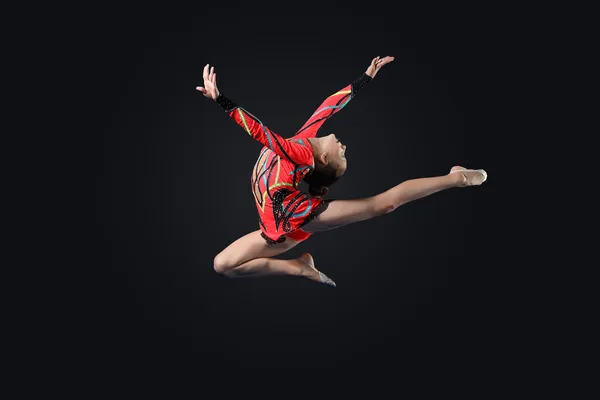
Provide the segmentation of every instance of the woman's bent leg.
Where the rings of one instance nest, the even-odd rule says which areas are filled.
[[[311,255],[306,253],[296,259],[284,260],[271,258],[287,251],[301,242],[289,237],[282,243],[268,244],[261,235],[261,230],[256,230],[236,240],[214,258],[214,267],[215,271],[230,278],[259,277],[273,275],[286,275],[301,276],[319,282],[336,285],[314,267],[314,261]]]

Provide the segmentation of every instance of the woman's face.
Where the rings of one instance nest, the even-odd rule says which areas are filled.
[[[328,163],[332,163],[338,171],[339,175],[342,175],[345,171],[347,167],[347,161],[345,156],[346,146],[342,144],[340,140],[333,133],[323,138],[325,142],[324,148],[327,154]]]

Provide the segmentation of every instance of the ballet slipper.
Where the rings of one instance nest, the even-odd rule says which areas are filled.
[[[464,177],[465,177],[466,181],[466,186],[480,185],[487,180],[487,172],[482,169],[472,170],[474,169],[468,169],[461,167],[457,166],[452,168],[450,173],[461,172]]]
[[[307,255],[311,258],[309,259],[312,260],[312,255],[311,257],[309,253],[304,253],[299,259],[301,260],[300,261],[307,265],[319,274],[319,279],[320,283],[323,283],[333,287],[336,287],[336,283],[331,279],[321,272],[316,269],[312,263],[307,262],[304,258],[305,255]]]
[[[336,283],[331,279],[321,272],[319,271],[320,282],[331,286],[336,287]]]

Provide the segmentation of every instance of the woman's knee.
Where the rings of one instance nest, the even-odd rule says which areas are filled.
[[[215,256],[214,260],[213,267],[215,271],[216,272],[220,274],[225,274],[231,269],[235,266],[229,261],[223,252],[222,252]]]
[[[397,204],[392,201],[386,196],[378,195],[380,196],[375,196],[371,199],[372,201],[373,216],[376,217],[391,213],[393,211],[401,205]]]

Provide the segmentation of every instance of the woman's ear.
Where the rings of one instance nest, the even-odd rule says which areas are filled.
[[[324,152],[320,154],[317,159],[318,159],[321,164],[326,165],[328,164],[327,154]]]

